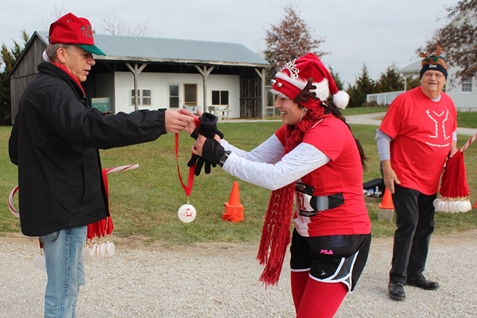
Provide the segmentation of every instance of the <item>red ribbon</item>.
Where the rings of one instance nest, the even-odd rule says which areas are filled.
[[[187,187],[184,183],[180,172],[179,161],[178,162],[179,143],[179,135],[177,132],[175,135],[175,148],[176,162],[179,179],[187,198],[189,198],[190,195],[192,190],[194,179],[194,170],[195,172],[196,163],[192,164],[194,165],[189,168],[188,182]],[[196,124],[196,128],[199,126],[200,122],[199,118],[194,118],[195,124]]]

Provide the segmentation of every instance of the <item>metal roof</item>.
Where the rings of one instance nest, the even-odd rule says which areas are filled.
[[[400,69],[399,68],[399,73],[400,73],[404,75],[415,75],[420,73],[422,60],[418,60],[409,65]]]
[[[261,57],[253,52],[242,44],[207,41],[186,40],[144,37],[126,36],[95,34],[95,45],[101,49],[107,56],[95,56],[95,60],[110,60],[133,61],[156,62],[165,62],[219,65],[250,66],[255,67],[268,67],[269,63]],[[48,33],[44,31],[35,32],[40,36],[45,43],[48,44]]]

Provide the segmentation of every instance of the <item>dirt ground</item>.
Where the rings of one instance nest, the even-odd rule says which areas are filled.
[[[95,258],[85,263],[87,282],[81,289],[78,305],[78,317],[119,317],[245,317],[290,318],[295,316],[290,290],[288,255],[283,268],[279,284],[265,289],[258,281],[262,268],[255,259],[259,244],[202,243],[184,246],[167,246],[158,242],[150,244],[139,237],[122,238],[110,237],[116,246],[116,254],[111,257]],[[399,303],[387,298],[387,287],[392,249],[392,238],[374,238],[366,267],[355,290],[347,296],[337,314],[337,318],[360,317],[372,318],[401,317],[474,317],[477,310],[476,286],[477,230],[433,236],[425,274],[429,279],[438,280],[442,287],[435,291],[426,291],[406,286],[406,300]],[[42,317],[43,298],[46,279],[45,271],[33,267],[33,257],[40,251],[37,239],[14,234],[0,237],[0,317]]]

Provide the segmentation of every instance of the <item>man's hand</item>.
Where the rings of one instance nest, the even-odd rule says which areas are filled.
[[[190,112],[186,113],[181,111],[181,112],[170,110],[165,110],[165,123],[166,131],[170,133],[179,133],[184,130],[191,131],[191,132],[195,129],[195,125],[194,120],[195,116]]]
[[[449,156],[451,159],[458,150],[457,145],[457,141],[455,140],[453,140],[451,144],[451,148],[450,151]]]
[[[195,114],[184,108],[182,108],[177,111],[179,113],[193,118],[194,120],[192,123],[185,128],[185,131],[195,139],[197,138],[197,129],[200,123],[199,117],[203,114],[202,113],[199,108],[198,110],[197,108],[197,117]]]
[[[396,191],[395,190],[394,184],[399,184],[401,183],[398,178],[395,172],[392,168],[390,160],[384,160],[382,161],[383,175],[384,183],[386,187],[392,194]]]

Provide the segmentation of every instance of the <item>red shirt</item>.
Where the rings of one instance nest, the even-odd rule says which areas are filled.
[[[417,190],[427,195],[437,194],[440,177],[450,150],[453,133],[457,127],[455,106],[450,97],[443,92],[440,99],[437,103],[424,95],[421,88],[417,87],[398,96],[390,106],[379,128],[383,132],[392,138],[391,145],[391,165],[401,183],[401,186]]]
[[[369,234],[371,230],[371,225],[365,204],[363,190],[362,167],[358,148],[349,128],[339,119],[330,114],[304,134],[303,142],[313,145],[331,159],[327,164],[302,177],[301,182],[314,187],[314,196],[324,196],[343,192],[344,204],[338,207],[319,212],[316,216],[308,217],[301,216],[296,213],[294,220],[297,231],[303,236],[351,235],[356,234]],[[279,139],[284,142],[285,125],[275,133]]]

